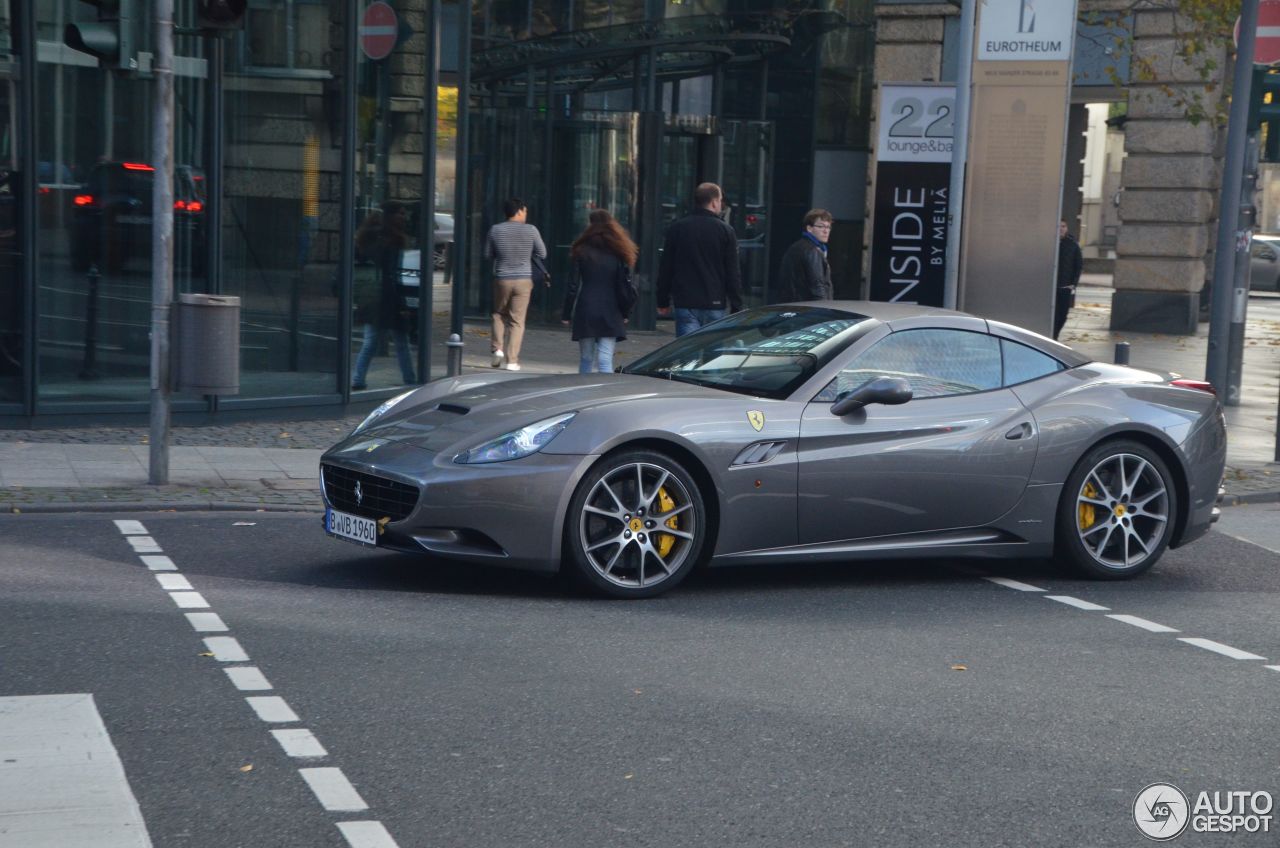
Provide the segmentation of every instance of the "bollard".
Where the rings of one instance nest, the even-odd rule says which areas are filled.
[[[462,368],[462,357],[464,345],[459,334],[455,333],[450,335],[445,345],[448,349],[447,354],[447,372],[448,376],[457,376],[461,374]]]
[[[89,269],[87,275],[88,286],[86,308],[86,325],[82,367],[79,373],[80,380],[96,380],[99,376],[96,369],[96,358],[100,273],[94,263]]]
[[[1114,360],[1114,364],[1125,365],[1130,365],[1130,344],[1126,342],[1117,342],[1115,346]]]

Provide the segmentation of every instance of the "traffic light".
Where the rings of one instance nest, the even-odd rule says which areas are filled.
[[[1264,161],[1273,162],[1280,161],[1280,73],[1273,73],[1270,68],[1255,67],[1253,74],[1248,126],[1250,132],[1259,132],[1265,125],[1265,138],[1261,157]]]
[[[64,42],[70,48],[97,58],[103,66],[136,71],[137,63],[134,46],[134,27],[136,20],[135,0],[81,0],[97,8],[97,22],[73,22],[66,25],[64,31]]]
[[[227,30],[243,28],[244,18],[247,7],[247,0],[196,0],[195,5],[197,24],[200,29],[211,30]]]

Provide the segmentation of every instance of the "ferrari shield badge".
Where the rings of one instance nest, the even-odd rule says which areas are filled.
[[[746,413],[748,421],[757,432],[762,430],[765,422],[764,412],[751,410]]]

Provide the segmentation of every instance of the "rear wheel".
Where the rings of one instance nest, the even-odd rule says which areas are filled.
[[[707,525],[702,497],[691,475],[674,459],[656,451],[627,451],[605,459],[584,478],[571,501],[566,536],[568,559],[577,577],[598,592],[617,598],[648,598],[671,589],[687,577],[705,549]]]
[[[1057,524],[1057,547],[1060,560],[1084,575],[1097,579],[1122,579],[1138,575],[1152,567],[1166,549],[1172,536],[1177,504],[1173,478],[1163,460],[1150,449],[1140,443],[1124,440],[1101,444],[1083,457],[1069,476],[1059,508]]]

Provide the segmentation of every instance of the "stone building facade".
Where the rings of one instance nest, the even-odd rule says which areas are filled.
[[[1132,56],[1148,61],[1154,72],[1153,80],[1132,79],[1124,90],[1080,86],[1079,65],[1071,103],[1080,105],[1093,100],[1128,101],[1119,209],[1120,222],[1114,267],[1112,329],[1187,334],[1195,333],[1202,291],[1211,273],[1221,167],[1223,131],[1214,120],[1189,121],[1177,94],[1194,88],[1211,114],[1219,100],[1228,66],[1225,45],[1212,58],[1217,70],[1207,82],[1200,75],[1201,60],[1190,64],[1177,54],[1177,33],[1188,28],[1168,10],[1148,8],[1131,0],[1080,0],[1080,18],[1085,22],[1097,15],[1117,15],[1130,30]],[[876,82],[939,81],[954,80],[958,7],[950,3],[880,1],[877,6]],[[1077,184],[1078,162],[1067,162],[1068,193]],[[1069,196],[1063,202],[1064,213],[1077,208]]]

